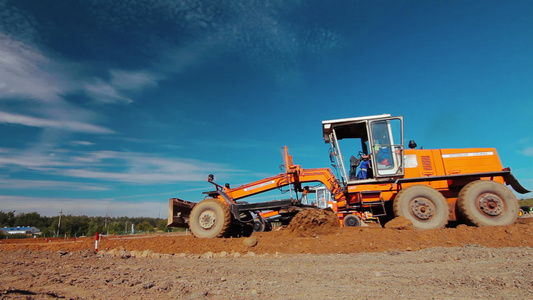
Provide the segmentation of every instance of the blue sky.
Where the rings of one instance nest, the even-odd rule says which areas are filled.
[[[308,168],[329,167],[328,146],[322,139],[321,120],[390,113],[405,116],[405,141],[413,139],[424,148],[496,147],[502,161],[527,189],[533,187],[533,1],[516,1],[182,1],[106,1],[12,1],[0,0],[0,211],[34,212],[52,216],[62,210],[64,214],[165,217],[170,196],[199,202],[210,185],[204,181],[207,174],[214,173],[219,183],[229,182],[233,186],[277,174],[282,163],[280,148],[286,144],[296,163]]]

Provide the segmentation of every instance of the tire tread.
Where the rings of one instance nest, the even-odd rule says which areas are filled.
[[[223,225],[221,229],[214,237],[218,238],[225,237],[230,228],[231,224],[231,214],[228,207],[224,203],[217,199],[212,198],[210,199],[206,199],[200,202],[194,207],[190,217],[192,218],[195,217],[195,213],[194,209],[199,205],[208,205],[210,204],[215,205],[222,209],[223,215]],[[193,229],[194,225],[191,227],[191,221],[189,221],[189,226],[192,234],[198,237],[195,228]]]

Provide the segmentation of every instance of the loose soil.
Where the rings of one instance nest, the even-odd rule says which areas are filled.
[[[520,218],[515,225],[500,227],[469,227],[461,224],[455,228],[422,231],[373,227],[341,228],[329,221],[328,215],[312,215],[302,220],[307,226],[294,226],[270,232],[254,233],[251,238],[199,239],[190,235],[162,234],[143,236],[104,236],[99,243],[99,253],[94,253],[94,238],[0,240],[0,299],[35,299],[56,298],[79,299],[149,299],[157,297],[181,299],[371,299],[389,299],[395,297],[410,299],[465,299],[480,298],[533,299],[533,218]]]

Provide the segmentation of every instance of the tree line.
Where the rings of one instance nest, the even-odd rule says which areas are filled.
[[[128,217],[97,217],[65,215],[52,217],[42,216],[36,212],[15,214],[14,210],[6,212],[0,211],[0,227],[33,227],[38,228],[41,232],[43,237],[64,236],[69,237],[94,236],[96,232],[103,234],[129,234],[135,232],[166,231],[166,219],[157,218],[139,217],[134,218]],[[132,231],[132,224],[134,230]]]

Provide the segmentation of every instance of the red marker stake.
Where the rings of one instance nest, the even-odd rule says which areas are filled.
[[[100,233],[96,232],[95,237],[95,253],[98,253],[98,248],[99,234]]]

